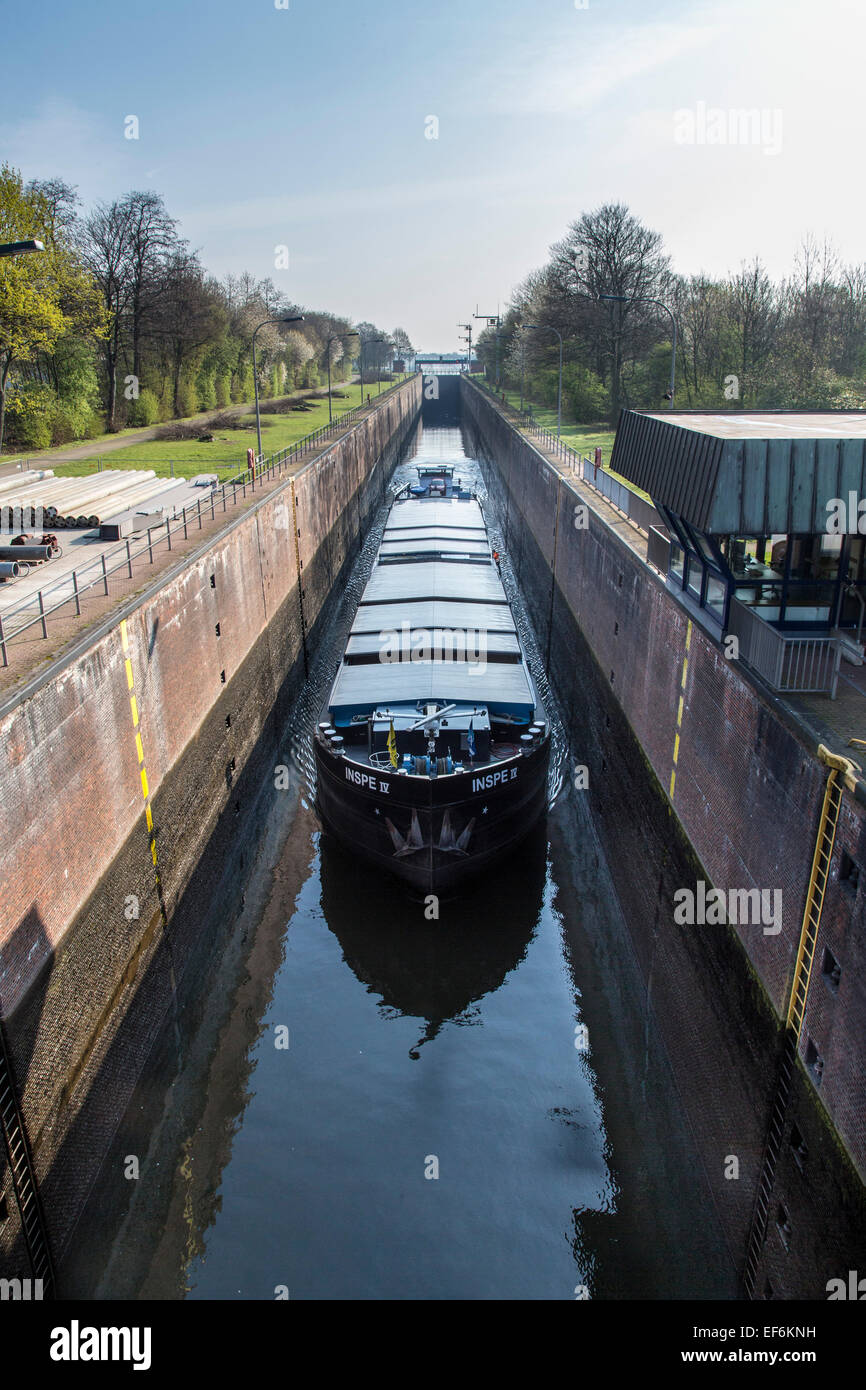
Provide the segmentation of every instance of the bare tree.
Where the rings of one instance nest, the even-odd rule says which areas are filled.
[[[126,195],[121,205],[125,214],[128,230],[129,307],[132,348],[132,372],[138,380],[141,376],[141,354],[142,336],[147,320],[153,313],[160,295],[165,289],[164,271],[168,256],[177,248],[176,220],[169,216],[160,195],[147,191],[133,191]]]
[[[109,431],[116,429],[117,393],[117,370],[121,353],[123,321],[131,302],[132,288],[131,256],[132,232],[129,207],[123,200],[109,204],[99,204],[81,226],[79,241],[82,259],[99,286],[106,316],[107,332],[100,344],[106,378],[106,424]]]
[[[574,293],[597,300],[601,294],[621,296],[623,300],[598,304],[591,324],[598,335],[610,390],[612,417],[616,418],[624,401],[623,373],[626,362],[647,345],[647,326],[658,317],[642,300],[662,296],[668,287],[670,271],[661,236],[643,225],[624,204],[606,204],[573,222],[566,237],[552,248],[554,269],[560,281],[570,278]]]

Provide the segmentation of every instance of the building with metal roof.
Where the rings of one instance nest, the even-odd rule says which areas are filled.
[[[711,631],[734,634],[745,643],[744,655],[780,690],[836,689],[828,668],[838,669],[838,643],[832,639],[846,632],[860,645],[866,607],[866,412],[673,412],[666,414],[623,411],[617,431],[610,468],[650,495],[671,536],[666,583],[684,606]]]

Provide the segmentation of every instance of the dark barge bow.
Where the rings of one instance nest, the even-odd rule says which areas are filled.
[[[325,825],[358,855],[425,895],[452,892],[484,870],[524,838],[546,808],[550,733],[498,572],[478,502],[448,479],[446,492],[393,503],[371,578],[362,595],[345,653],[315,737],[318,809]]]

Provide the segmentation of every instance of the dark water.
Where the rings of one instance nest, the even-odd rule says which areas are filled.
[[[442,902],[439,921],[425,921],[424,906],[350,857],[320,829],[315,818],[309,736],[377,545],[372,534],[285,735],[293,787],[276,798],[263,828],[242,919],[232,933],[239,947],[215,963],[206,987],[213,1007],[184,1052],[183,1066],[166,1095],[129,1214],[103,1258],[100,1296],[272,1299],[282,1286],[292,1299],[573,1299],[582,1289],[592,1298],[730,1297],[733,1276],[631,955],[628,939],[582,794],[570,788],[570,753],[560,727],[555,733],[550,816],[519,852],[462,902]],[[459,429],[424,432],[396,477],[413,476],[412,459],[445,459],[480,485],[480,474],[464,457]]]

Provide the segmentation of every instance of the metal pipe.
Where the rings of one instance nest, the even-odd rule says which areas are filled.
[[[36,545],[24,545],[20,546],[0,547],[0,561],[16,561],[41,562],[50,560],[54,553],[54,548],[50,546]]]

